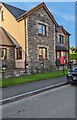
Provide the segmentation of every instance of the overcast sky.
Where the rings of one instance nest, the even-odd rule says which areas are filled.
[[[46,5],[49,10],[53,15],[55,19],[59,25],[63,25],[66,30],[71,34],[70,39],[70,46],[75,46],[75,2],[45,2]],[[33,7],[41,3],[39,2],[7,2],[10,4],[25,10],[29,10]]]

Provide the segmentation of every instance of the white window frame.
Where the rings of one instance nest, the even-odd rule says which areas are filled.
[[[63,44],[65,44],[65,35],[61,33],[58,33],[57,36],[58,39],[59,35],[64,36]],[[59,40],[58,43],[60,43]]]
[[[47,58],[45,59],[49,59],[49,46],[43,45],[37,45],[37,58],[39,61],[39,48],[46,48],[47,50]]]
[[[2,49],[4,53],[3,57],[1,57],[1,60],[7,59],[7,49],[5,48],[0,48],[1,50],[1,55],[2,53]],[[6,58],[5,59],[5,57],[6,57]]]
[[[39,57],[41,55],[43,57],[41,59],[47,59],[47,48],[45,47],[39,47]],[[38,58],[40,59],[40,57]],[[41,53],[42,54],[40,54],[40,53]]]
[[[43,26],[43,31],[42,35],[47,36],[48,36],[48,24],[41,21],[36,21],[37,23],[37,33],[35,34],[39,34],[38,31],[38,24],[45,25],[46,27],[46,31],[45,32],[47,33],[44,33],[44,28]]]

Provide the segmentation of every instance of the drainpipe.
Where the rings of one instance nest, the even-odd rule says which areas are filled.
[[[28,60],[28,18],[27,18],[23,21],[25,21],[25,71],[27,69],[28,63],[27,64]]]
[[[55,35],[56,35],[55,32],[55,24],[54,27],[54,64],[55,66],[56,54],[56,46]]]
[[[69,56],[69,35],[68,37],[68,63],[70,59]]]

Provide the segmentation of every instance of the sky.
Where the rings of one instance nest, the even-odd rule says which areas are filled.
[[[51,12],[58,24],[64,26],[65,29],[71,34],[70,39],[70,46],[76,46],[75,43],[76,45],[75,38],[75,2],[44,2],[49,10]],[[39,2],[7,2],[7,3],[15,6],[25,10],[29,10],[39,4],[41,3]]]

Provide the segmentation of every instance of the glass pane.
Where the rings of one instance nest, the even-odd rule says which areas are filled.
[[[41,24],[38,24],[38,33],[41,33],[41,35],[43,30],[41,29],[43,29]]]
[[[1,59],[6,59],[7,53],[6,48],[2,48],[1,51]]]
[[[22,49],[20,48],[18,48],[16,49],[17,53],[16,51],[17,55],[17,59],[22,59]]]
[[[60,42],[60,35],[58,35],[58,42]]]
[[[57,52],[57,59],[61,58],[60,57],[60,52]]]
[[[39,59],[43,59],[47,58],[47,48],[39,48]]]
[[[43,27],[43,35],[45,35],[45,34],[46,29],[44,25]]]
[[[47,57],[46,56],[46,52],[44,47],[43,52],[43,58]]]

